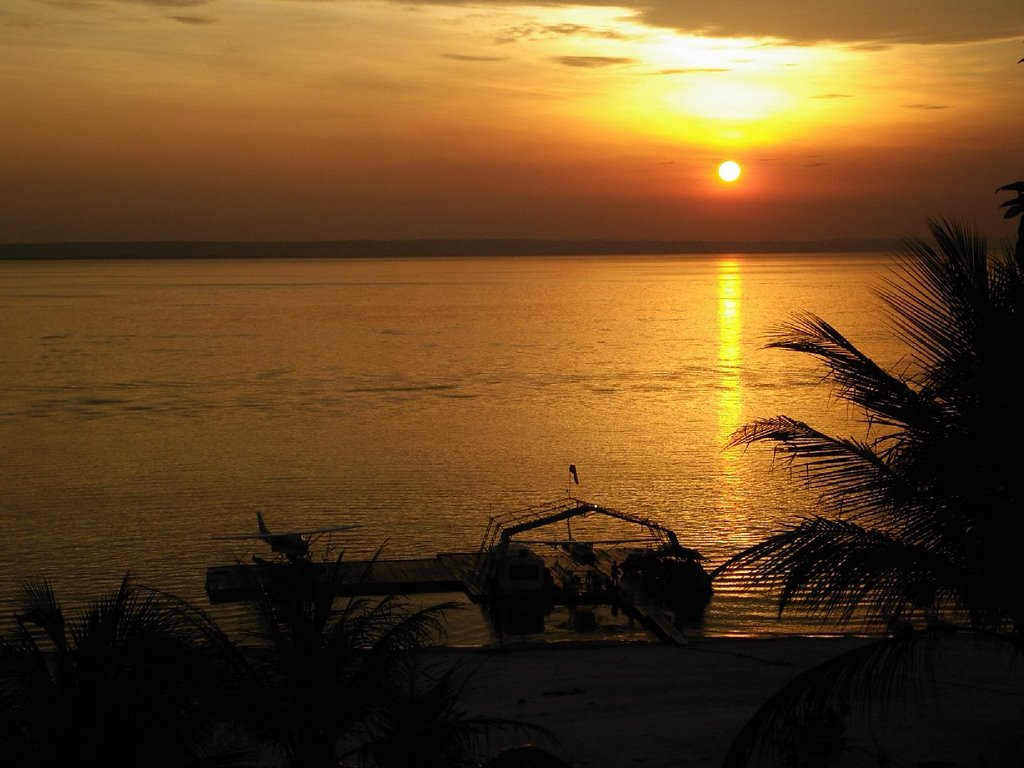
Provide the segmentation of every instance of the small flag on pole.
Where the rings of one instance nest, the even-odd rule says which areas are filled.
[[[572,463],[569,467],[569,472],[576,485],[580,484],[579,483],[576,466]]]

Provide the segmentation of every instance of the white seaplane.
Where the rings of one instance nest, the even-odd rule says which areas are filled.
[[[291,562],[309,560],[310,544],[324,534],[354,529],[357,525],[345,525],[303,530],[276,532],[270,531],[265,523],[261,512],[257,511],[256,515],[259,533],[221,535],[212,537],[215,540],[227,540],[260,539],[268,544],[273,552],[282,554]]]

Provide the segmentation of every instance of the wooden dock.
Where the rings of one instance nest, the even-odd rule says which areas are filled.
[[[334,593],[340,596],[380,596],[431,593],[462,593],[475,603],[483,603],[491,599],[474,577],[478,561],[478,552],[439,553],[431,558],[355,561],[342,561],[329,567],[338,569],[332,582]],[[612,557],[598,550],[594,563],[590,564],[592,591],[586,589],[553,601],[571,605],[605,603],[617,605],[650,632],[666,642],[682,645],[688,643],[653,599],[648,598],[635,584],[615,584],[610,575]],[[206,579],[206,592],[211,603],[219,603],[252,600],[284,569],[294,577],[323,578],[324,566],[263,561],[259,564],[240,563],[208,567]],[[568,567],[563,563],[560,570],[567,571]]]
[[[334,592],[339,595],[392,595],[423,593],[467,592],[466,583],[476,561],[476,553],[441,553],[432,558],[366,561],[341,561],[335,566]],[[314,579],[322,576],[321,566],[269,562],[262,564],[240,563],[208,567],[206,579],[206,592],[211,603],[253,600],[277,570],[291,568],[309,568],[308,575]]]
[[[272,589],[318,590],[326,586],[338,595],[391,595],[460,592],[476,603],[525,607],[543,616],[556,604],[570,607],[605,604],[617,606],[651,632],[668,642],[685,643],[672,618],[702,611],[711,595],[711,577],[701,568],[699,552],[682,546],[674,531],[646,517],[607,508],[570,496],[491,518],[476,552],[441,553],[432,558],[363,561],[311,562],[307,546],[293,559],[214,566],[207,569],[206,590],[211,602],[252,600]],[[573,537],[571,523],[590,518],[608,522],[614,527],[631,526],[640,533]],[[262,534],[275,552],[283,552],[258,516]],[[613,546],[613,551],[597,548],[596,544]]]

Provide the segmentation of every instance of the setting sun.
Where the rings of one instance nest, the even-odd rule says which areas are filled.
[[[726,182],[733,182],[737,180],[741,174],[741,167],[734,161],[730,160],[722,163],[718,169],[718,174],[721,179]]]
[[[899,13],[867,13],[856,4],[805,3],[781,13],[771,4],[585,0],[566,4],[437,0],[324,2],[177,0],[62,2],[1,0],[0,101],[6,107],[0,139],[0,243],[72,241],[312,241],[439,238],[776,240],[849,238],[900,241],[935,211],[953,211],[1002,238],[1008,226],[989,197],[969,194],[1011,181],[987,151],[1001,145],[1009,157],[1024,157],[1020,2],[932,3],[927,14],[900,6]],[[749,204],[740,220],[722,200],[739,197]]]

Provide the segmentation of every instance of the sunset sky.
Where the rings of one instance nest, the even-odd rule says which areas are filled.
[[[5,0],[0,8],[0,242],[83,240],[279,240],[447,238],[764,239],[883,238],[922,234],[926,217],[956,216],[979,226],[996,239],[1010,238],[1015,228],[1000,216],[997,186],[1024,178],[1024,13],[1021,0],[709,2],[693,0],[592,1],[588,4],[331,0]],[[742,176],[729,185],[715,171],[727,158],[740,163]]]

